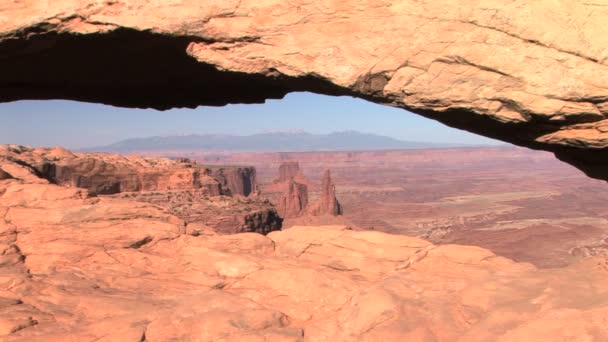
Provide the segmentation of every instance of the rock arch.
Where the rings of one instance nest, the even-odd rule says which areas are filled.
[[[557,157],[578,167],[592,177],[608,180],[608,48],[608,6],[568,1],[486,1],[482,4],[464,0],[438,2],[421,0],[380,1],[358,0],[341,1],[211,0],[174,3],[141,0],[123,1],[64,0],[58,1],[21,0],[0,5],[0,102],[28,99],[69,99],[129,107],[167,108],[261,102],[270,98],[280,98],[291,91],[308,91],[331,95],[348,95],[406,109],[451,126],[523,146],[555,152]]]

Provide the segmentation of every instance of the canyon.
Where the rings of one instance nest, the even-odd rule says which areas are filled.
[[[275,202],[279,212],[283,218],[288,219],[311,217],[328,216],[338,216],[342,214],[342,208],[336,196],[336,191],[335,186],[331,178],[331,172],[328,168],[323,171],[323,177],[318,198],[314,201],[309,201],[309,196],[308,187],[311,185],[309,181],[304,175],[298,162],[283,162],[279,167],[279,177],[270,184],[266,184],[259,193]]]
[[[12,145],[0,146],[0,170],[7,170],[15,175],[38,182],[43,179],[52,184],[87,189],[89,194],[119,198],[136,202],[147,202],[163,208],[167,212],[183,219],[185,224],[198,231],[209,231],[226,234],[249,232],[267,233],[282,228],[282,219],[269,201],[248,196],[256,192],[256,182],[255,169],[251,167],[227,166],[204,166],[185,158],[174,160],[163,158],[148,158],[98,153],[73,153],[62,148],[36,149]]]
[[[437,244],[455,244],[473,245],[489,249],[497,254],[518,261],[534,263],[537,267],[561,267],[575,262],[585,255],[608,255],[608,221],[608,213],[604,205],[608,198],[606,185],[601,181],[590,179],[579,171],[558,161],[549,153],[506,146],[500,147],[434,149],[418,150],[268,153],[231,153],[183,151],[147,151],[142,153],[171,155],[184,154],[202,163],[243,164],[256,166],[260,190],[276,204],[277,196],[271,196],[279,165],[297,162],[308,180],[308,196],[315,201],[322,192],[320,186],[324,169],[331,169],[336,188],[336,195],[343,208],[343,215],[336,218],[285,220],[284,227],[305,224],[343,224],[358,230],[374,230],[388,233],[419,237]]]
[[[172,341],[176,340],[259,341],[367,341],[404,339],[420,341],[459,341],[568,340],[575,338],[599,341],[608,339],[608,330],[603,323],[608,315],[608,261],[605,256],[588,256],[563,267],[541,269],[529,263],[516,262],[479,247],[449,244],[437,245],[419,238],[368,230],[360,231],[344,225],[293,227],[264,235],[256,233],[222,234],[191,223],[157,205],[114,194],[103,195],[71,183],[55,184],[31,165],[50,160],[61,164],[65,149],[37,149],[9,146],[3,148],[0,169],[9,176],[0,181],[0,337],[4,341]],[[141,162],[183,166],[181,161],[140,157]],[[105,163],[126,163],[115,156],[105,155]]]
[[[608,173],[608,3],[559,0],[426,1],[217,0],[183,1],[16,0],[0,3],[0,102],[60,99],[160,110],[261,102],[302,91],[335,96],[349,96],[403,109],[450,126],[542,152],[512,147],[316,153],[232,153],[176,150],[137,156],[79,153],[60,148],[0,147],[0,341],[338,341],[607,341],[608,333],[608,212],[605,208]],[[273,182],[281,163],[280,184]]]

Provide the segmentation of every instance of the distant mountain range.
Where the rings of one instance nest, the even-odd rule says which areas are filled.
[[[431,143],[426,142],[404,141],[385,136],[354,131],[345,131],[326,134],[314,134],[303,132],[287,132],[263,133],[244,136],[207,134],[203,135],[187,135],[138,138],[126,139],[110,145],[83,149],[83,151],[101,151],[125,153],[140,151],[187,150],[245,151],[270,152],[335,151],[350,151],[438,148],[472,146],[463,144]]]

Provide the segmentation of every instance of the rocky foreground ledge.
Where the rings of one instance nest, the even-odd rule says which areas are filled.
[[[29,173],[20,173],[16,166],[0,175],[0,341],[425,341],[604,341],[608,340],[608,258],[590,258],[566,268],[540,270],[529,264],[517,263],[480,248],[453,245],[435,246],[421,239],[367,231],[353,231],[341,226],[297,227],[264,235],[253,233],[230,235],[192,234],[181,219],[166,213],[156,206],[120,198],[91,196],[86,189],[56,185]]]

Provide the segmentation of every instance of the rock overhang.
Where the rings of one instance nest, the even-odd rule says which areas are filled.
[[[608,123],[608,74],[606,40],[602,23],[608,14],[604,7],[560,1],[553,3],[516,1],[508,5],[498,2],[479,5],[464,0],[441,4],[408,0],[374,3],[353,0],[330,5],[320,1],[285,4],[278,1],[205,1],[174,6],[165,3],[134,1],[66,1],[50,5],[34,2],[0,7],[0,102],[24,99],[69,99],[129,107],[164,109],[235,103],[257,103],[282,97],[291,91],[307,91],[329,95],[347,95],[405,109],[454,127],[526,147],[554,152],[558,158],[575,166],[594,178],[607,179]],[[575,24],[579,18],[586,18],[583,24]]]

